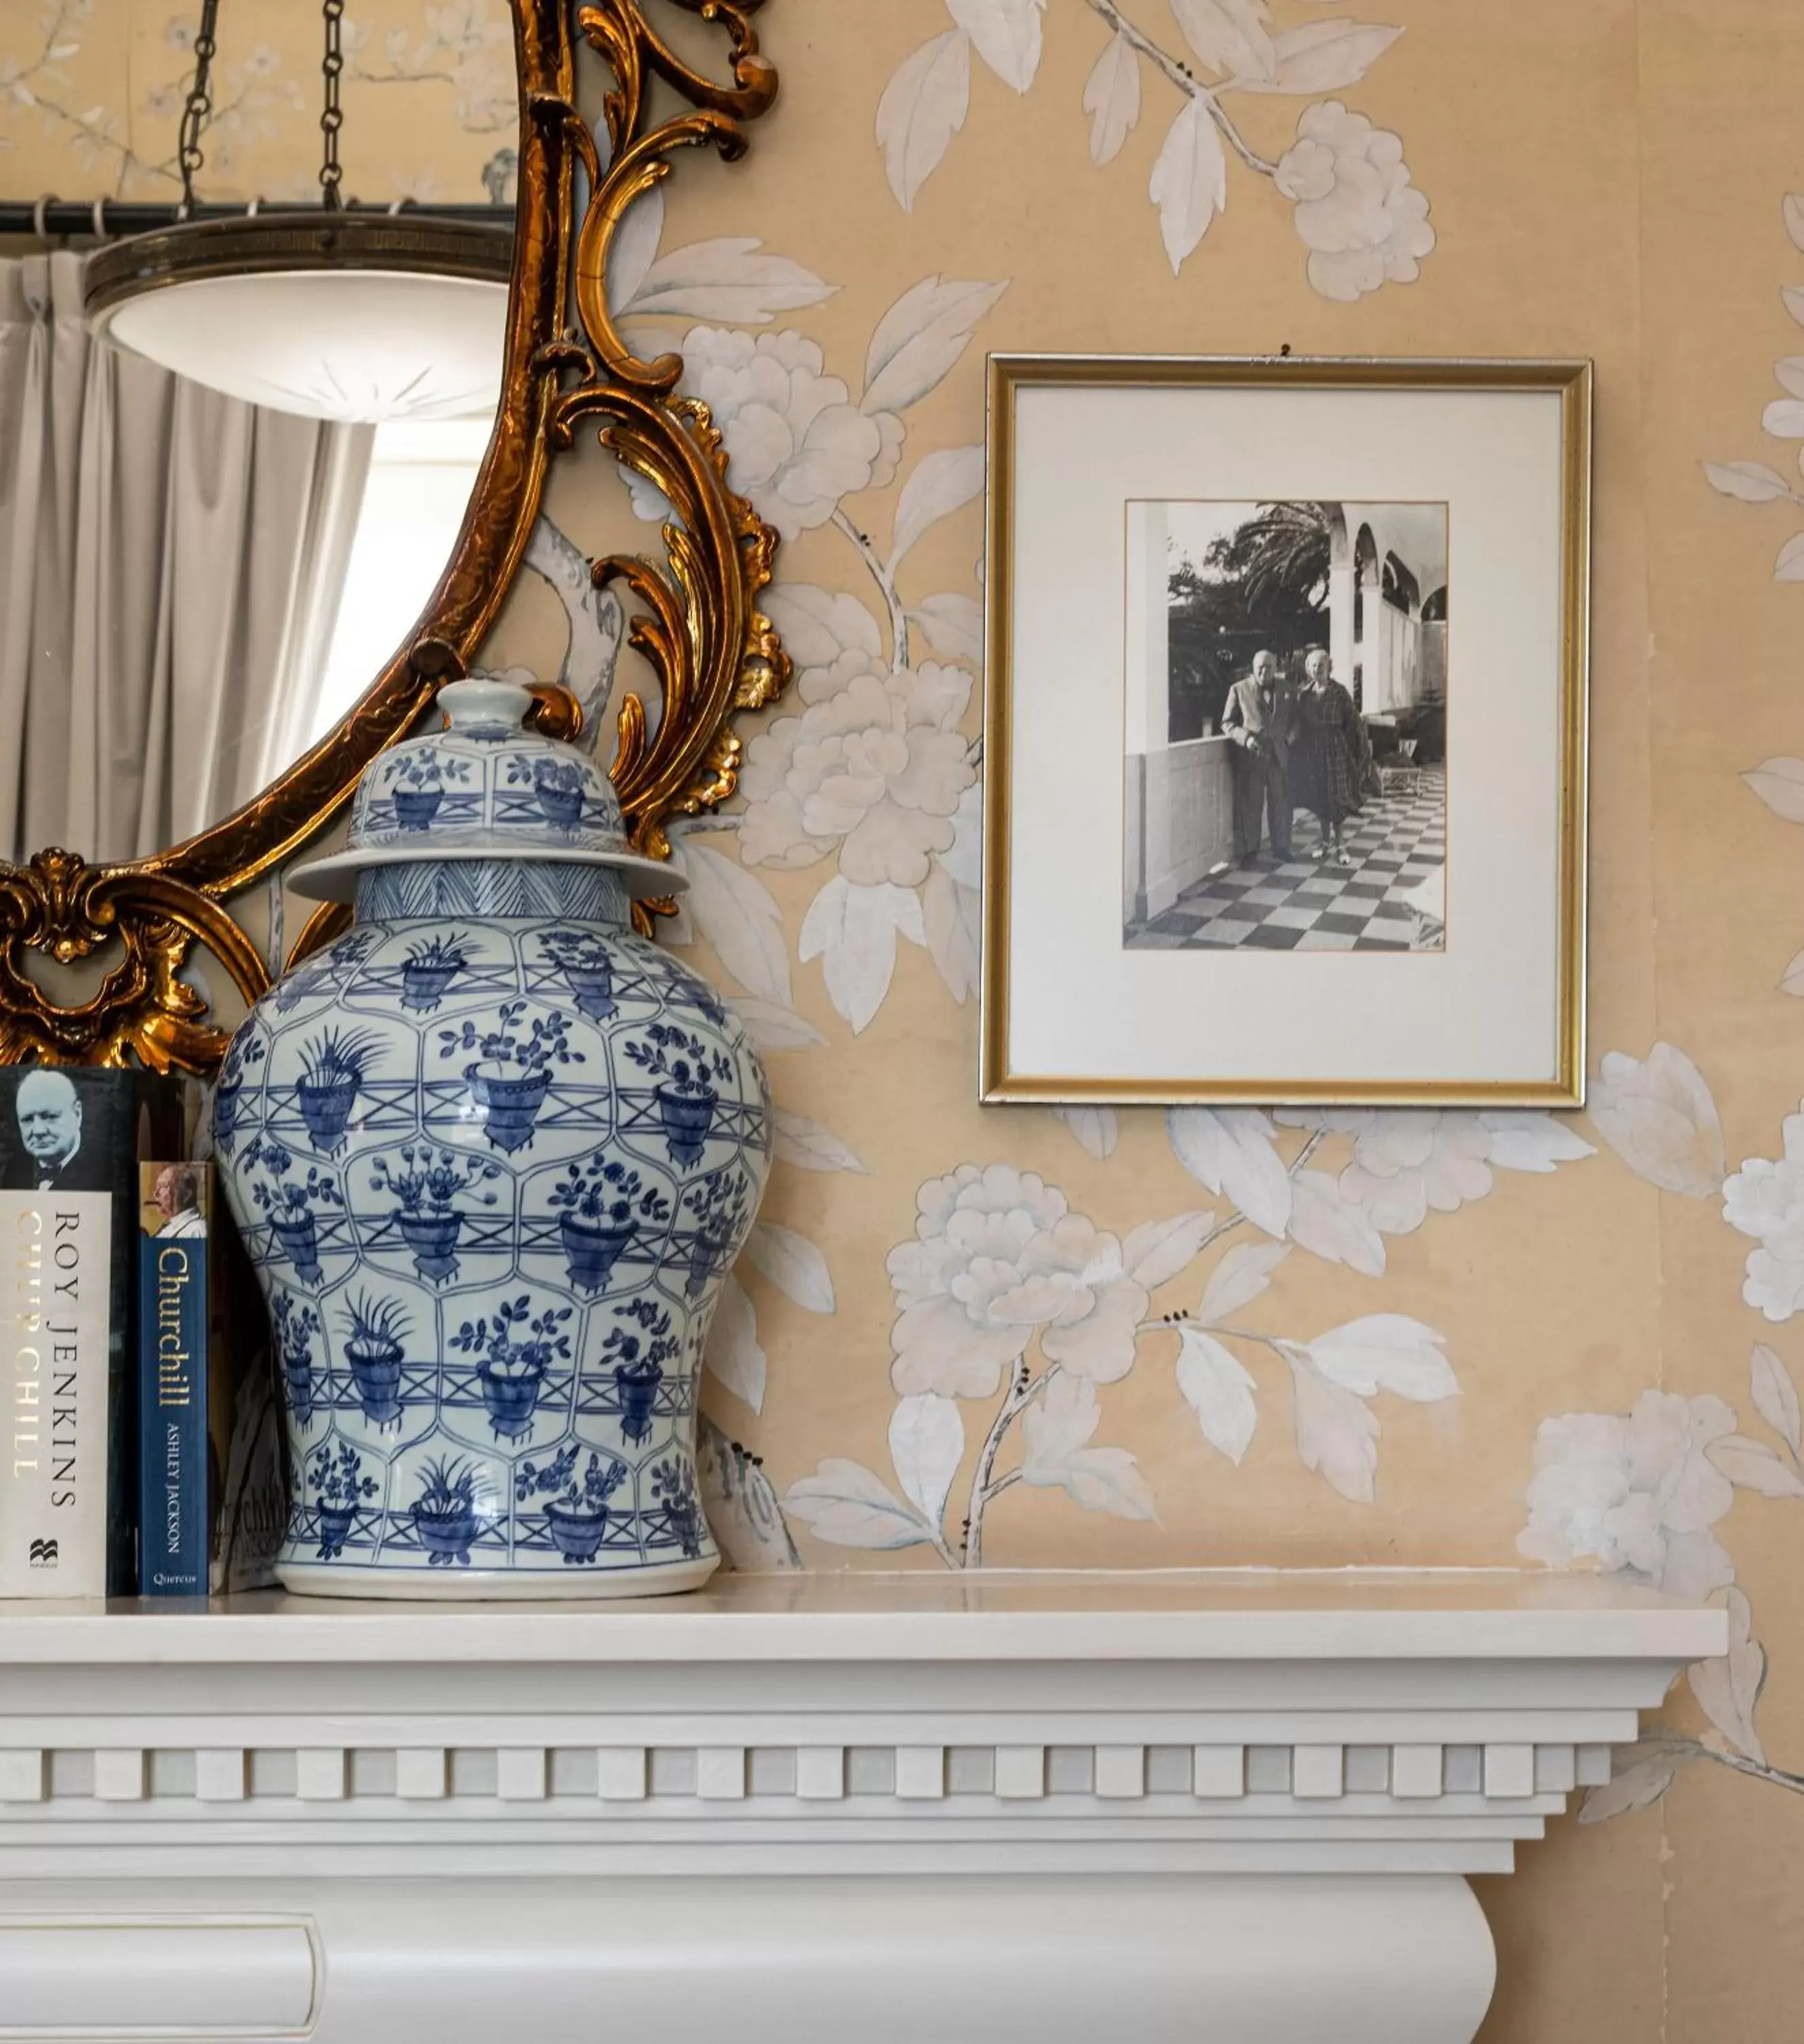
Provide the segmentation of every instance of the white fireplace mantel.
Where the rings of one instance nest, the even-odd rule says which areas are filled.
[[[687,1599],[560,1608],[340,1604],[269,1596],[189,1610],[14,1605],[0,1619],[0,2038],[315,2038],[322,2044],[508,2044],[511,2039],[658,2037],[666,2044],[962,2044],[1011,2038],[1226,2044],[1465,2044],[1493,1988],[1494,1948],[1464,1875],[1497,1871],[1610,1762],[1686,1662],[1725,1650],[1725,1617],[1591,1577],[1352,1573],[739,1577]]]

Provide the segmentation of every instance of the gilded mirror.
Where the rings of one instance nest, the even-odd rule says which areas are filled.
[[[124,1062],[209,1073],[231,1024],[213,1010],[226,982],[247,1001],[335,926],[331,909],[285,932],[273,880],[294,853],[332,825],[363,766],[427,713],[439,682],[473,667],[510,586],[527,562],[562,594],[574,625],[565,674],[540,686],[539,721],[566,732],[588,719],[641,849],[665,855],[664,818],[713,805],[733,790],[739,747],[729,720],[779,690],[788,664],[758,605],[777,538],[725,485],[725,456],[704,407],[677,394],[680,356],[641,357],[617,330],[604,291],[610,248],[631,207],[697,151],[732,161],[777,90],[744,6],[705,0],[509,0],[512,60],[503,88],[486,73],[485,240],[493,310],[463,321],[468,343],[438,382],[389,363],[382,403],[359,417],[344,394],[368,363],[324,373],[277,345],[292,326],[271,240],[324,236],[300,264],[363,271],[359,288],[378,290],[435,230],[420,211],[298,214],[272,237],[268,220],[193,221],[104,246],[94,257],[40,252],[32,283],[42,299],[86,296],[68,342],[106,359],[105,378],[83,377],[75,475],[114,463],[110,495],[71,502],[48,656],[15,687],[0,658],[0,720],[19,766],[13,814],[1,822],[0,1062]],[[549,463],[589,436],[669,502],[661,553],[587,555],[539,517]],[[256,88],[257,34],[298,35],[301,12],[257,0],[211,0],[190,46],[176,170]],[[13,504],[0,503],[0,639],[31,640],[32,547],[16,470]],[[176,316],[165,248],[210,238],[201,264],[214,294]],[[393,38],[375,49],[339,33],[340,64],[401,75],[420,55]],[[6,311],[58,321],[18,298],[0,298],[0,404],[17,370]],[[230,389],[198,388],[168,365],[200,356]],[[205,118],[193,114],[199,56],[217,42]],[[578,615],[613,620],[612,644],[578,645]],[[505,293],[491,251],[511,202]],[[67,204],[44,201],[33,223],[50,240]],[[132,467],[117,458],[132,433],[152,447]],[[328,115],[336,8],[326,0]],[[368,332],[368,298],[341,326]],[[380,245],[359,265],[359,232]]]

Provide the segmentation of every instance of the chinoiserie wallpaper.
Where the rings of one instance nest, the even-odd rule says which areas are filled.
[[[740,166],[695,162],[630,220],[610,284],[632,332],[677,347],[727,437],[735,481],[785,538],[771,608],[796,659],[793,692],[753,727],[739,801],[680,841],[690,907],[672,935],[733,993],[770,1056],[781,1113],[779,1170],[711,1350],[714,1508],[739,1565],[764,1568],[1414,1565],[1599,1568],[1729,1604],[1737,1650],[1675,1690],[1660,1725],[1514,1881],[1480,1884],[1507,1957],[1493,2044],[1776,2044],[1798,2034],[1787,1952],[1804,1917],[1804,705],[1796,670],[1804,594],[1804,163],[1794,117],[1804,19],[1787,0],[1372,0],[1372,21],[1310,0],[774,0],[760,21],[785,95]],[[975,1101],[983,356],[988,348],[1262,352],[1592,355],[1599,374],[1592,772],[1591,1108],[1586,1115],[980,1109]],[[57,0],[0,24],[0,182],[26,193],[167,190],[184,36],[167,0]],[[363,197],[493,195],[512,175],[508,42],[498,0],[354,7],[346,181]],[[241,0],[225,10],[223,117],[203,182],[220,193],[303,190],[314,147],[312,10]],[[487,658],[578,678],[605,636],[546,534]],[[547,514],[584,551],[650,540],[659,506],[589,451],[555,475]]]

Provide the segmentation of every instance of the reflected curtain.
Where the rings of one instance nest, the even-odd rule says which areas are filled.
[[[0,855],[17,859],[55,843],[101,861],[142,856],[189,836],[244,804],[296,755],[331,641],[374,429],[315,421],[232,400],[89,336],[83,313],[84,258],[59,252],[0,263]]]

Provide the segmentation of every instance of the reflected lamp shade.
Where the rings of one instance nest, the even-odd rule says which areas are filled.
[[[353,422],[456,418],[493,413],[501,394],[513,236],[511,213],[493,224],[402,213],[367,215],[323,211],[186,223],[119,242],[96,253],[88,265],[86,309],[95,332],[178,375],[253,404],[322,419]]]

